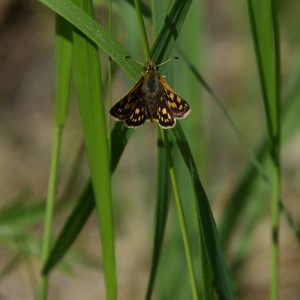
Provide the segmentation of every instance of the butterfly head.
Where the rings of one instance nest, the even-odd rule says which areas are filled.
[[[144,67],[144,72],[156,72],[158,69],[158,67],[154,60],[149,60],[145,66]]]

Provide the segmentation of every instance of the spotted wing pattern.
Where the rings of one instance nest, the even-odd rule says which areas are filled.
[[[136,106],[139,99],[141,93],[141,89],[143,81],[143,77],[141,77],[139,81],[135,84],[126,96],[119,101],[110,109],[110,113],[115,119],[120,120],[127,120],[132,114],[135,107]]]
[[[176,122],[175,118],[174,118],[172,113],[168,105],[163,92],[161,92],[160,95],[157,100],[157,104],[155,109],[156,111],[155,117],[153,118],[157,123],[158,121],[159,126],[163,128],[164,129],[172,128],[175,126]]]
[[[160,82],[162,86],[163,94],[165,96],[163,96],[166,101],[169,108],[175,118],[182,119],[186,117],[189,113],[190,111],[190,107],[187,101],[183,100],[180,96],[176,94],[168,84],[162,75],[161,77],[160,75]]]
[[[139,95],[141,98],[138,99],[136,103],[134,108],[131,113],[128,117],[125,122],[126,126],[132,128],[136,128],[142,126],[146,120],[146,115],[145,100],[144,95]]]

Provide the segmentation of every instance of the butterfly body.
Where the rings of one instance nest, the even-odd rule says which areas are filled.
[[[131,127],[135,128],[143,125],[145,121],[157,122],[159,126],[165,129],[174,127],[176,123],[176,118],[183,118],[191,111],[188,103],[175,93],[167,83],[163,76],[157,72],[157,65],[151,60],[145,67],[144,73],[142,73],[142,76],[125,97],[118,102],[111,108],[110,113],[112,116],[118,120],[124,120],[127,127]]]

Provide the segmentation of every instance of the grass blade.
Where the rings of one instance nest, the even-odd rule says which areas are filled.
[[[95,198],[101,242],[103,262],[103,269],[106,291],[106,297],[110,300],[115,300],[117,292],[114,241],[113,223],[111,197],[111,190],[108,148],[103,96],[101,74],[100,72],[101,68],[97,46],[89,39],[78,30],[74,30],[73,41],[74,39],[74,58],[76,74],[76,83],[80,113],[83,127],[84,136],[87,152],[92,183]],[[81,7],[89,14],[93,14],[91,1],[76,0],[76,3]]]
[[[49,178],[44,229],[41,261],[42,265],[46,262],[51,249],[52,231],[54,210],[54,206],[56,195],[56,185],[58,173],[58,165],[62,131],[67,113],[70,84],[71,65],[72,53],[72,35],[71,26],[59,16],[56,16],[56,75],[57,73],[56,82],[56,101],[55,120],[53,142],[52,147],[51,162]],[[40,284],[39,299],[47,299],[48,280],[47,276],[42,275]]]
[[[42,274],[48,274],[53,267],[59,262],[66,252],[66,249],[68,249],[80,232],[82,225],[86,222],[88,217],[95,206],[93,190],[90,181],[83,190],[78,202],[68,220],[65,224],[57,239],[55,244],[51,251],[51,253],[43,267]]]
[[[196,197],[195,197],[199,227],[202,233],[206,247],[214,279],[215,287],[220,299],[234,299],[233,294],[230,277],[221,248],[215,223],[209,204],[205,191],[201,183],[194,159],[193,158],[191,151],[184,134],[179,124],[178,123],[172,131],[176,139],[180,151],[191,176]]]
[[[139,75],[140,71],[140,66],[131,60],[123,59],[128,54],[124,48],[104,29],[90,16],[81,9],[70,0],[40,0],[40,1],[67,20],[73,25],[77,28],[89,38],[98,46],[109,56],[132,78],[136,80]]]
[[[174,46],[176,40],[183,24],[184,20],[192,2],[192,0],[177,0],[173,2],[168,14],[165,19],[163,27],[153,45],[151,51],[151,56],[158,64],[164,60],[169,57]]]
[[[160,135],[159,129],[157,129],[157,180],[156,204],[155,219],[155,225],[153,247],[152,251],[151,268],[148,283],[145,299],[150,300],[152,296],[159,263],[160,259],[166,224],[169,211],[169,185],[170,185],[167,167],[166,154],[163,148],[163,142]],[[152,0],[153,24],[153,29],[155,36],[162,25],[166,12],[168,8],[168,3],[157,0]]]
[[[157,190],[156,201],[155,224],[155,230],[153,246],[152,253],[151,268],[145,299],[150,300],[152,296],[156,275],[160,258],[167,219],[169,208],[169,186],[170,184],[167,169],[167,164],[165,151],[163,148],[163,140],[158,138],[157,151]]]
[[[188,238],[186,221],[183,210],[181,197],[179,191],[173,160],[171,153],[170,148],[167,132],[166,130],[161,129],[161,132],[165,148],[168,165],[170,180],[171,181],[175,199],[182,237],[184,246],[185,254],[187,262],[190,279],[192,290],[192,295],[194,300],[200,299],[199,296],[199,292],[197,286],[197,282],[195,273],[194,268],[194,264],[192,259],[191,250],[190,244]]]
[[[271,295],[271,299],[275,300],[279,298],[279,239],[280,217],[280,198],[281,172],[280,163],[281,141],[280,94],[280,71],[279,34],[277,22],[277,9],[275,1],[269,0],[265,1],[253,0],[248,0],[249,13],[259,73],[265,109],[270,145],[270,155],[272,162],[272,204],[271,208],[272,224],[272,256],[271,279],[271,285],[270,289]]]
[[[183,59],[194,76],[197,80],[215,101],[221,110],[226,119],[232,128],[234,132],[239,139],[240,143],[245,150],[249,156],[251,162],[261,176],[267,181],[269,181],[268,175],[266,173],[259,160],[255,154],[249,146],[245,138],[238,127],[233,120],[230,115],[227,111],[223,104],[224,102],[220,98],[214,91],[208,83],[200,73],[189,60],[186,54],[178,47],[176,47],[180,55]]]

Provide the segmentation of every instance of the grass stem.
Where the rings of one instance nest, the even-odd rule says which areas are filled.
[[[54,133],[52,149],[51,160],[50,172],[49,177],[47,198],[46,207],[45,221],[44,226],[44,231],[42,249],[42,257],[41,262],[43,266],[47,259],[50,252],[52,235],[53,220],[55,200],[56,194],[56,186],[58,170],[59,153],[60,149],[62,128],[55,126]],[[48,279],[48,275],[42,275],[41,280],[39,294],[39,300],[47,300]]]
[[[174,194],[178,215],[184,247],[190,278],[192,290],[193,299],[195,300],[199,299],[198,288],[197,290],[196,278],[192,258],[191,251],[188,239],[187,227],[186,222],[184,215],[182,204],[175,172],[175,170],[170,148],[169,142],[166,130],[161,129],[161,133],[163,140],[165,148],[168,165],[169,170],[169,174]]]
[[[137,18],[139,26],[141,37],[141,39],[144,51],[144,54],[147,60],[150,60],[151,58],[151,54],[148,40],[144,22],[143,20],[141,8],[140,4],[140,0],[134,0],[136,12],[137,14]]]
[[[110,55],[108,58],[108,65],[107,74],[108,78],[107,89],[107,106],[109,110],[111,106],[112,84],[111,82],[112,80],[112,61]],[[110,156],[111,150],[111,134],[110,136],[111,128],[111,119],[109,115],[108,114],[107,121],[107,130],[108,148],[108,152]],[[108,0],[108,5],[109,3],[108,10],[108,31],[111,35],[112,33],[112,0]]]

